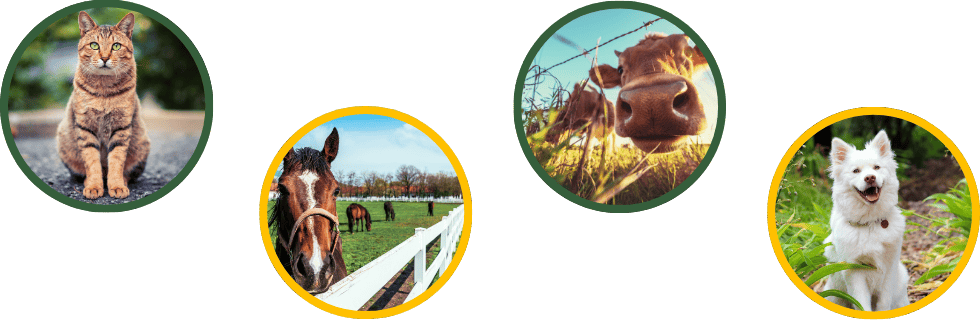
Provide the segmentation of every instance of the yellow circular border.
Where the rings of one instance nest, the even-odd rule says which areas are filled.
[[[336,110],[323,115],[309,122],[291,136],[276,154],[264,180],[260,196],[260,229],[264,245],[271,262],[286,284],[297,294],[311,304],[330,313],[350,318],[363,319],[388,317],[410,310],[428,299],[446,283],[458,266],[467,247],[472,221],[472,202],[467,179],[458,159],[447,143],[429,127],[413,117],[395,110],[370,106],[359,106]],[[268,192],[280,161],[285,155],[302,137],[315,128],[329,121],[343,117],[361,114],[369,114],[385,116],[400,120],[415,127],[424,133],[437,144],[452,164],[460,183],[464,201],[464,223],[458,250],[443,275],[421,294],[413,299],[398,306],[378,311],[354,311],[330,305],[309,294],[293,280],[279,262],[272,245],[267,222]]]
[[[846,316],[864,319],[884,319],[905,315],[915,311],[929,304],[943,294],[955,281],[959,277],[966,265],[973,251],[977,238],[977,225],[980,213],[976,212],[978,208],[977,189],[973,175],[965,159],[959,150],[946,135],[937,128],[922,118],[903,111],[889,108],[871,107],[864,107],[844,111],[826,118],[814,125],[794,142],[782,159],[772,181],[768,201],[768,224],[770,236],[776,256],[787,275],[797,287],[813,301],[830,310]],[[869,311],[858,311],[835,304],[820,296],[813,290],[806,286],[789,265],[776,234],[775,215],[775,204],[779,185],[783,174],[791,159],[804,143],[818,131],[834,123],[850,118],[865,115],[884,115],[899,118],[913,123],[925,129],[941,141],[950,151],[960,165],[969,186],[973,211],[970,237],[963,257],[948,279],[938,288],[924,298],[914,303],[904,307],[892,310],[875,312]]]

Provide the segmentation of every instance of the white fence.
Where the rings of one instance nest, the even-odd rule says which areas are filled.
[[[352,310],[357,310],[386,285],[391,278],[400,272],[403,266],[414,257],[414,285],[405,301],[411,300],[426,290],[432,282],[437,274],[441,276],[445,271],[454,256],[456,246],[462,232],[465,217],[464,204],[453,210],[438,223],[428,228],[415,228],[415,235],[404,241],[394,248],[333,285],[325,292],[316,297],[334,306]],[[441,237],[440,251],[428,269],[425,268],[426,254],[426,245],[437,237]]]
[[[371,196],[367,197],[338,197],[338,200],[342,201],[365,202],[391,201],[394,202],[424,202],[433,201],[437,203],[463,203],[461,196],[450,196],[434,198],[430,197],[384,197]]]
[[[368,197],[338,197],[338,201],[367,202],[389,201],[398,202],[424,202],[433,201],[437,203],[458,203],[460,204],[464,202],[461,196],[448,196],[435,198],[429,197],[384,197],[370,196]],[[268,199],[269,201],[279,198],[279,192],[270,191]]]

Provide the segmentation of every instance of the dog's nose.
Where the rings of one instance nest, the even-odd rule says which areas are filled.
[[[876,176],[872,175],[870,175],[866,177],[865,176],[864,181],[867,183],[871,184],[875,182],[876,180]]]

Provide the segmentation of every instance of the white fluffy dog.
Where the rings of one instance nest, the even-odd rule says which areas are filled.
[[[834,181],[832,189],[833,208],[830,220],[831,232],[825,241],[834,243],[827,247],[824,254],[830,262],[843,262],[870,265],[876,269],[851,269],[835,273],[829,276],[823,290],[837,289],[848,293],[867,311],[881,311],[899,308],[909,304],[907,292],[908,272],[900,261],[905,223],[905,219],[897,205],[899,184],[896,174],[897,165],[886,132],[880,131],[873,140],[867,143],[864,150],[860,150],[838,138],[833,138],[830,155],[830,176]],[[855,308],[844,299],[829,297],[832,302],[846,307]]]

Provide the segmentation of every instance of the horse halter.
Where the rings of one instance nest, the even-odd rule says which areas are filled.
[[[297,218],[293,225],[288,237],[288,241],[279,240],[280,244],[284,244],[283,246],[287,252],[290,252],[290,259],[292,259],[290,246],[291,248],[299,227],[305,218],[316,215],[325,217],[334,224],[334,230],[330,230],[331,248],[328,252],[328,256],[335,262],[335,252],[340,244],[339,225],[339,221],[336,216],[321,208],[313,208],[306,211]],[[328,281],[332,280],[332,274],[328,274],[327,282]],[[291,260],[289,267],[293,267],[293,260]]]

